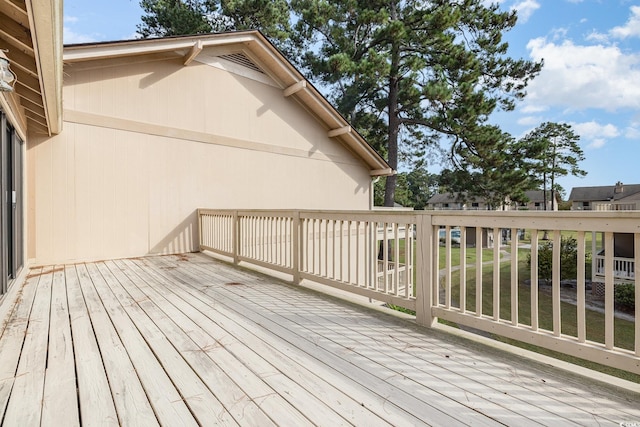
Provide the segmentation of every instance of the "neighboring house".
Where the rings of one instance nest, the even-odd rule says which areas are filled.
[[[460,195],[452,193],[439,193],[431,197],[427,202],[426,209],[439,210],[504,210],[502,206],[495,208],[489,204],[484,199],[477,197],[471,197],[467,198],[464,194]]]
[[[2,283],[3,291],[28,261],[33,265],[197,251],[197,207],[271,209],[369,209],[372,205],[372,178],[393,173],[389,166],[297,70],[257,31],[77,45],[62,48],[62,2],[54,1],[43,6],[33,1],[33,17],[22,16],[32,12],[16,13],[8,28],[17,31],[11,38],[0,32],[0,48],[8,49],[7,56],[18,77],[14,92],[0,94],[2,133],[2,194],[12,194],[2,203]],[[29,28],[26,38],[18,29]]]
[[[640,184],[625,184],[618,182],[612,186],[574,187],[571,192],[569,198],[572,210],[640,210]]]
[[[471,197],[467,198],[463,193],[461,196],[451,193],[444,193],[436,194],[427,201],[426,209],[441,210],[494,210],[498,211],[505,210],[544,210],[544,194],[542,190],[537,190],[533,191],[528,191],[525,193],[530,202],[517,204],[506,201],[504,205],[495,207],[482,198],[478,197]],[[550,192],[547,192],[547,210],[558,210],[558,205],[557,194],[556,196],[556,204],[552,204]]]
[[[569,199],[571,201],[573,210],[616,211],[640,210],[640,184],[626,185],[618,181],[614,186],[576,187],[572,189]],[[635,280],[635,254],[633,233],[614,233],[614,281],[619,282],[627,282]],[[592,265],[592,275],[594,282],[604,282],[605,274],[605,261],[604,256],[605,252],[601,242],[605,240],[602,235],[598,238],[592,238],[593,244],[594,261]]]
[[[545,208],[545,199],[543,190],[531,190],[524,193],[529,202],[523,203],[518,203],[517,208],[519,210],[549,210],[557,211],[559,203],[559,197],[558,192],[554,193],[555,197],[555,204],[550,191],[547,191],[546,204],[546,209]]]

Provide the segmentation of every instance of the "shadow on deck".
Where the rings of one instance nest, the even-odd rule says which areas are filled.
[[[2,301],[7,317],[0,340],[0,406],[4,425],[87,425],[96,423],[118,425],[329,425],[603,425],[640,422],[640,395],[607,386],[435,329],[424,329],[391,315],[343,301],[196,254],[98,262],[32,269],[19,289],[14,290],[16,306],[9,297]]]

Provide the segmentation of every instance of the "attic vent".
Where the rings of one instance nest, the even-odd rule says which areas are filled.
[[[235,53],[233,54],[222,55],[218,57],[226,60],[248,68],[250,69],[264,74],[262,70],[252,61],[246,56],[242,53]]]

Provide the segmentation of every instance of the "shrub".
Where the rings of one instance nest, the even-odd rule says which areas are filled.
[[[635,307],[635,285],[632,283],[623,283],[615,286],[614,295],[614,300],[617,307],[622,309],[634,311]]]
[[[561,280],[565,280],[576,279],[577,275],[577,240],[574,238],[561,236],[560,257],[560,275]],[[545,241],[539,245],[538,256],[538,271],[539,279],[549,282],[552,280],[553,262],[553,241]],[[529,253],[527,257],[527,264],[531,269],[531,254]],[[591,260],[587,259],[585,263],[589,264]]]

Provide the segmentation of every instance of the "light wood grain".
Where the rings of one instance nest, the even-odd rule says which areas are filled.
[[[282,283],[274,279],[213,260],[201,253],[108,261],[32,270],[19,292],[19,298],[0,341],[0,401],[5,425],[262,425],[371,425],[618,425],[621,421],[640,420],[637,396],[624,395],[591,382],[431,329],[420,329],[407,322]]]

